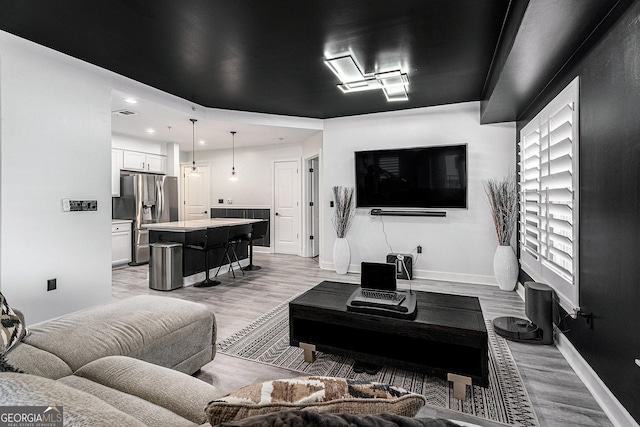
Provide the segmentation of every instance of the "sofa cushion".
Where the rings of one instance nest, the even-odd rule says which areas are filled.
[[[140,360],[119,356],[110,356],[89,363],[76,371],[75,375],[140,398],[167,409],[192,422],[200,424],[207,420],[204,409],[208,402],[223,395],[215,387],[198,379],[177,371],[157,366]]]
[[[5,354],[20,342],[27,332],[23,321],[14,311],[9,305],[3,294],[0,291],[0,354]]]
[[[73,388],[90,394],[110,404],[119,410],[132,416],[147,426],[193,427],[198,425],[182,417],[163,407],[147,401],[134,395],[128,394],[81,377],[73,375],[58,380],[58,382],[65,384]]]
[[[13,349],[6,357],[7,361],[17,368],[27,373],[36,375],[52,379],[56,379],[73,374],[72,370],[66,363],[56,356],[46,351],[37,348],[25,343],[22,343]]]
[[[215,426],[220,423],[272,412],[302,408],[318,412],[361,414],[392,413],[405,416],[413,417],[426,402],[423,396],[391,385],[340,378],[311,376],[257,383],[244,387],[210,403],[205,410],[210,424]]]
[[[196,371],[202,366],[212,360],[215,340],[215,318],[213,312],[204,305],[171,297],[142,295],[116,301],[65,316],[31,328],[31,333],[24,342],[56,355],[69,365],[74,372],[85,364],[104,356],[119,355],[130,356],[162,366],[185,370],[190,374]],[[191,358],[199,353],[202,359],[196,360]],[[183,363],[190,358],[190,364]]]
[[[92,395],[70,387],[57,381],[29,374],[9,373],[2,373],[0,384],[0,406],[44,406],[51,405],[62,406],[64,419],[64,425],[75,426],[110,427],[144,427],[143,423]]]

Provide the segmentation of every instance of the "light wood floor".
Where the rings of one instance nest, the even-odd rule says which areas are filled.
[[[236,275],[235,279],[225,273],[217,277],[223,284],[212,288],[194,288],[190,286],[169,292],[154,291],[148,288],[148,266],[126,267],[113,270],[113,300],[141,294],[163,295],[199,302],[211,307],[216,316],[218,328],[218,341],[225,339],[282,302],[311,288],[323,280],[330,280],[359,283],[359,274],[336,275],[333,271],[319,269],[316,259],[293,256],[255,253],[253,263],[262,266],[261,270]],[[543,346],[509,342],[509,346],[542,426],[584,426],[603,427],[612,425],[594,399],[555,346]],[[253,382],[300,376],[298,372],[218,354],[214,360],[203,367],[197,376],[226,393]],[[505,315],[524,317],[524,304],[515,292],[502,292],[497,287],[415,279],[410,282],[414,290],[445,292],[479,297],[486,320]],[[447,418],[475,423],[484,426],[496,426],[473,417],[465,417],[446,410],[423,408],[418,415]],[[399,288],[407,288],[409,281],[399,281]]]

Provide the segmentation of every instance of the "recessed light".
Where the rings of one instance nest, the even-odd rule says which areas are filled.
[[[148,134],[152,134],[156,132],[155,131],[153,128],[150,128],[146,129],[146,131]]]
[[[136,104],[138,103],[137,100],[136,100],[132,98],[127,98],[123,100],[125,101],[124,102],[128,104]]]
[[[202,146],[203,145],[205,144],[205,140],[199,140],[199,142]]]

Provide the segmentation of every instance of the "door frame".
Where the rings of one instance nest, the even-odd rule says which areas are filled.
[[[184,168],[193,166],[191,162],[181,162],[179,169],[179,179],[178,198],[183,202],[180,206],[179,213],[179,220],[186,220],[186,215],[185,211],[186,205],[184,197],[184,187],[186,184],[186,179],[184,172]],[[209,162],[196,162],[196,168],[205,166],[209,168],[209,190],[208,199],[209,211],[211,208],[212,201],[211,194],[211,188],[212,166]]]
[[[312,219],[309,207],[313,197],[312,183],[308,171],[312,160],[317,160],[317,170],[313,171],[316,173],[316,183],[315,190],[317,191],[318,209],[318,217],[319,227],[318,232],[314,234],[314,238],[318,243],[318,259],[320,258],[322,233],[321,234],[322,223],[321,219],[322,215],[320,190],[321,188],[321,153],[319,152],[303,158],[304,168],[304,173],[302,176],[302,185],[303,191],[302,200],[302,204],[304,208],[302,216],[302,226],[304,243],[302,245],[302,257],[313,257],[313,252],[312,247],[313,243],[307,238],[314,232]]]
[[[300,157],[286,157],[282,158],[272,159],[271,164],[271,187],[272,191],[270,219],[270,231],[272,238],[272,253],[276,253],[276,244],[275,223],[275,209],[276,203],[275,199],[276,189],[276,174],[275,167],[276,163],[296,161],[299,169],[298,174],[298,185],[297,198],[299,202],[296,210],[296,214],[300,220],[297,222],[299,223],[297,232],[300,237],[302,234],[302,224],[303,220],[302,213],[302,182],[300,170],[302,167],[302,161]],[[303,246],[301,239],[298,248],[297,256],[301,256]]]

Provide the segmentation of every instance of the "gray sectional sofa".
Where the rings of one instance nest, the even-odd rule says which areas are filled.
[[[68,315],[30,328],[29,335],[6,355],[8,362],[26,373],[0,373],[0,406],[63,406],[65,425],[76,426],[198,426],[206,423],[205,407],[208,402],[223,395],[215,387],[190,376],[215,357],[216,323],[214,314],[203,305],[170,297],[145,295],[128,298]]]

